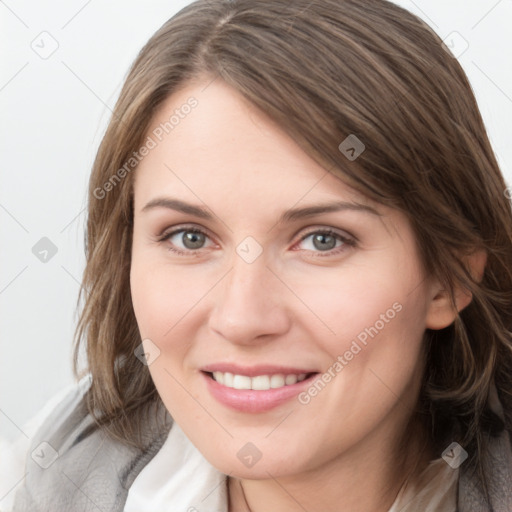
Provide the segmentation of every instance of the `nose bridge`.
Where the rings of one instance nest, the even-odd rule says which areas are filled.
[[[223,296],[221,299],[225,310],[225,314],[235,320],[238,314],[243,312],[243,314],[252,313],[253,316],[262,315],[266,311],[272,309],[272,292],[268,277],[272,275],[266,266],[266,262],[263,257],[258,258],[255,262],[248,263],[238,256],[233,259],[231,270],[223,287]]]
[[[237,254],[233,259],[231,269],[216,293],[214,309],[211,315],[210,322],[212,328],[228,340],[240,343],[249,342],[260,336],[283,333],[288,327],[288,320],[283,302],[278,297],[279,282],[267,267],[266,259],[261,256],[250,262]]]

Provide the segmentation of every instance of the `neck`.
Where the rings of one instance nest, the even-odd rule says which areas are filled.
[[[271,510],[278,510],[282,512],[350,512],[388,512],[405,482],[412,484],[433,458],[433,453],[426,433],[415,419],[410,426],[416,434],[412,435],[403,448],[404,441],[399,439],[394,443],[381,439],[373,439],[373,446],[366,441],[363,446],[354,448],[319,468],[298,474],[274,477],[261,480],[228,478],[229,490],[230,512],[261,512]]]

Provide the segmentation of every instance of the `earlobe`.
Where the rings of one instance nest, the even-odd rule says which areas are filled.
[[[433,330],[437,330],[445,328],[452,324],[459,312],[469,305],[472,299],[472,294],[465,288],[460,285],[455,288],[454,295],[456,308],[454,308],[450,299],[449,290],[443,289],[437,281],[433,288],[433,296],[430,300],[426,320],[426,327]],[[480,282],[483,276],[487,259],[487,255],[486,251],[482,249],[474,252],[465,258],[470,272],[475,281]]]

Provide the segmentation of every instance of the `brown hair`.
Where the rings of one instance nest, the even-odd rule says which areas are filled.
[[[436,275],[449,291],[459,282],[473,293],[473,300],[447,329],[425,332],[427,361],[418,409],[428,420],[433,442],[440,451],[455,440],[467,450],[483,481],[482,461],[487,437],[503,429],[503,423],[488,407],[488,393],[493,380],[505,410],[507,427],[511,429],[512,379],[512,215],[503,180],[467,77],[457,61],[442,44],[440,38],[421,20],[404,9],[384,0],[271,0],[198,0],[180,11],[160,28],[143,48],[131,68],[95,160],[90,181],[86,247],[87,262],[81,295],[85,302],[76,333],[74,369],[77,375],[79,349],[84,341],[92,385],[86,397],[89,410],[110,435],[127,444],[140,445],[140,423],[147,406],[160,400],[148,371],[133,354],[141,340],[132,307],[129,280],[133,212],[132,205],[133,171],[128,173],[99,198],[98,192],[144,142],[151,120],[162,102],[180,87],[201,76],[222,79],[267,114],[315,160],[368,197],[405,213],[413,226],[426,272]],[[474,281],[462,258],[477,248],[486,250],[488,257],[482,282]],[[363,142],[366,150],[352,162],[337,147],[351,133]]]

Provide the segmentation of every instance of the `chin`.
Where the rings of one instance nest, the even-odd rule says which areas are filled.
[[[282,445],[276,447],[270,443],[264,445],[260,442],[243,442],[234,440],[221,451],[208,449],[202,450],[200,444],[198,449],[209,462],[213,466],[222,473],[236,478],[257,480],[275,477],[282,477],[301,472],[306,471],[307,461],[297,459],[300,451],[292,450],[282,451]]]

